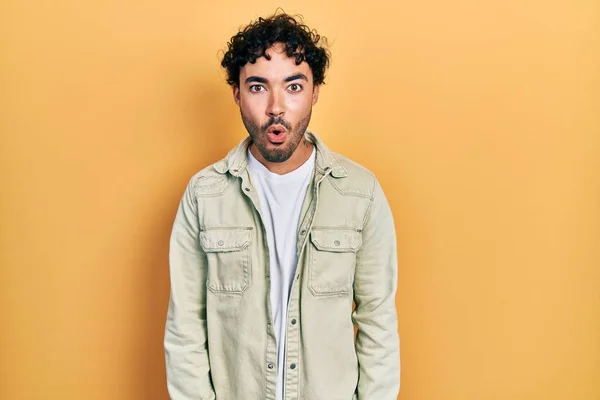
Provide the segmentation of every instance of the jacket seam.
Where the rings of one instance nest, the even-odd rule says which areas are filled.
[[[370,215],[374,201],[374,194],[377,182],[376,177],[372,174],[371,173],[373,180],[373,186],[370,197],[370,202],[368,207],[365,213],[365,215],[363,219],[363,224],[361,229],[365,230],[364,229],[364,228]]]
[[[350,196],[359,197],[372,200],[372,195],[370,195],[358,192],[352,191],[343,192],[334,182],[332,178],[328,176],[328,179],[331,184],[340,195],[345,196]]]
[[[230,183],[230,179],[226,177],[220,177],[220,180],[209,186],[217,187],[216,186],[223,181],[221,180],[223,179],[227,180],[226,181],[223,187],[220,191],[212,193],[199,193],[198,187],[199,189],[200,185],[200,184],[197,180],[194,186],[194,190],[198,198],[211,197],[217,197],[222,195],[231,187]]]

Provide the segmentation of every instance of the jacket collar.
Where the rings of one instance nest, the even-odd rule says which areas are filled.
[[[347,176],[347,172],[334,155],[325,145],[321,139],[314,133],[310,131],[305,131],[305,138],[316,146],[316,167],[317,171],[324,175],[331,173],[334,178],[343,178]],[[243,173],[248,164],[247,151],[248,147],[251,143],[251,138],[248,136],[229,152],[226,157],[214,164],[215,171],[225,175],[227,172],[236,177]]]

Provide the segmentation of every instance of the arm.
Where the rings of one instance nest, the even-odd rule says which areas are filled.
[[[188,186],[181,200],[171,235],[169,256],[171,289],[164,340],[168,391],[172,400],[214,400],[215,395],[210,376],[207,340],[206,309],[206,259],[199,243],[199,224],[197,214],[197,204],[193,190],[193,179]]]
[[[395,295],[397,284],[397,261],[395,228],[391,210],[379,183],[375,180],[373,199],[366,216],[363,231],[363,243],[357,254],[354,288],[354,298],[356,305],[352,318],[358,329],[356,347],[359,365],[358,400],[396,400],[399,392],[400,382],[400,367],[399,338],[397,330],[397,319],[395,303]]]

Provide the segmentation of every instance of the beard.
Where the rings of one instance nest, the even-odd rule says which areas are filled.
[[[293,126],[281,117],[270,117],[269,121],[264,125],[260,126],[255,123],[241,111],[241,115],[243,123],[250,136],[252,141],[264,159],[269,162],[274,163],[281,163],[286,161],[290,158],[297,148],[302,140],[311,119],[312,108],[307,115],[299,121],[297,125]],[[267,131],[271,125],[281,125],[286,128],[288,137],[285,143],[273,149],[268,148],[269,142],[267,136]]]

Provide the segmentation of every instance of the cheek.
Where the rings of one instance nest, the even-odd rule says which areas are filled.
[[[240,107],[242,111],[245,115],[250,116],[253,118],[257,118],[261,113],[262,106],[258,100],[254,98],[252,99],[241,97],[240,102]]]
[[[297,116],[301,117],[308,112],[309,112],[312,106],[312,96],[290,96],[288,99],[287,110]]]

